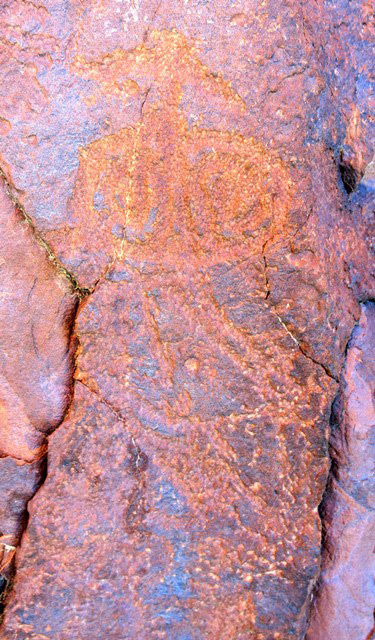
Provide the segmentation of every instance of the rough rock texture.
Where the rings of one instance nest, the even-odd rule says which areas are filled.
[[[126,0],[44,0],[36,4],[20,0],[1,3],[0,14],[4,84],[0,90],[1,162],[13,195],[36,224],[44,249],[33,239],[35,252],[47,249],[55,263],[53,294],[45,283],[37,308],[42,325],[51,313],[50,342],[44,342],[46,371],[55,374],[46,398],[36,396],[38,425],[14,424],[12,411],[2,425],[9,455],[30,461],[65,414],[71,389],[73,311],[60,312],[51,303],[71,281],[83,299],[75,328],[79,341],[74,402],[62,426],[49,438],[48,471],[44,484],[28,505],[30,516],[17,557],[17,573],[4,620],[1,638],[71,640],[130,638],[300,640],[305,634],[313,589],[319,574],[321,535],[318,508],[327,480],[329,416],[348,340],[360,313],[359,301],[374,297],[372,156],[373,116],[371,111],[373,71],[369,54],[373,32],[371,2],[353,1],[304,3],[293,0],[234,2]],[[25,479],[23,506],[42,480],[30,467],[31,479]],[[32,448],[27,458],[10,449],[16,446]],[[31,312],[13,307],[12,314],[24,320]],[[9,500],[20,475],[8,484]],[[66,293],[71,311],[77,299]]]
[[[13,570],[14,551],[19,542],[25,525],[27,504],[44,478],[45,468],[46,436],[61,423],[71,402],[74,342],[71,338],[72,325],[77,305],[77,299],[61,268],[56,268],[27,216],[15,202],[7,183],[0,177],[0,356],[0,545],[0,590],[2,591]]]
[[[334,640],[370,639],[374,636],[375,584],[375,492],[374,451],[375,409],[374,405],[375,387],[375,303],[363,305],[361,317],[350,341],[339,393],[333,412],[333,425],[330,443],[332,462],[332,468],[322,508],[324,528],[324,541],[322,559],[322,572],[318,587],[318,595],[315,600],[307,639],[320,640]]]
[[[23,532],[27,524],[27,503],[33,497],[45,478],[46,466],[46,458],[27,464],[8,457],[0,459],[0,519],[1,533],[0,542],[1,546],[0,557],[0,610],[3,611],[4,603],[14,576],[14,565],[16,548],[20,543]]]
[[[0,315],[1,337],[0,409],[1,413],[0,432],[0,456],[9,456],[25,462],[31,462],[45,454],[45,438],[62,420],[71,400],[74,343],[71,339],[71,330],[77,304],[77,297],[72,293],[67,279],[57,272],[44,247],[38,243],[31,225],[9,196],[9,186],[0,177],[0,262],[1,296]]]

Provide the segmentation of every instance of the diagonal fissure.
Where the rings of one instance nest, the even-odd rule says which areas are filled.
[[[80,285],[77,277],[64,266],[58,258],[48,243],[40,233],[31,217],[29,216],[24,207],[15,194],[15,189],[9,180],[3,169],[0,166],[0,176],[4,182],[6,191],[9,198],[16,208],[21,214],[26,224],[30,227],[37,242],[45,251],[48,257],[58,272],[67,279],[74,293],[81,298],[84,298],[91,293],[91,290]]]

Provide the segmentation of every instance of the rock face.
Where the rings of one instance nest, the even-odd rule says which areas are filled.
[[[350,341],[339,394],[333,411],[333,425],[330,443],[332,462],[332,468],[322,507],[324,530],[322,562],[322,572],[312,613],[310,628],[306,638],[326,640],[361,638],[372,638],[374,633],[375,591],[374,587],[375,569],[374,541],[375,537],[375,510],[374,442],[375,412],[374,406],[375,376],[374,348],[375,344],[375,304],[371,302],[363,306],[361,317]]]
[[[71,339],[71,330],[77,304],[77,297],[72,294],[67,280],[59,274],[46,253],[45,248],[38,243],[31,225],[9,196],[9,187],[2,178],[0,184],[0,257],[1,291],[0,322],[1,327],[0,438],[0,456],[10,456],[24,462],[31,462],[44,455],[46,436],[62,421],[71,400],[74,343]]]
[[[7,1],[0,8],[5,83],[0,91],[1,165],[6,179],[3,196],[5,282],[20,295],[0,302],[0,322],[8,355],[1,362],[0,392],[4,408],[0,430],[4,532],[13,536],[6,562],[10,567],[16,546],[16,577],[5,607],[2,639],[100,640],[129,638],[301,640],[306,632],[311,600],[320,569],[321,531],[318,508],[327,482],[329,418],[346,346],[360,312],[359,302],[374,296],[371,146],[373,132],[370,51],[373,24],[370,3],[356,1],[301,3],[289,0],[260,2],[117,0],[44,0],[38,3]],[[319,616],[326,596],[332,604],[332,625],[348,582],[338,596],[330,586],[330,566],[324,558],[324,569],[316,602],[308,640],[324,637]],[[326,495],[326,540],[336,540],[336,493]],[[359,326],[370,341],[371,312],[367,306]],[[72,397],[73,369],[75,381],[74,399],[60,429]],[[45,436],[48,440],[48,473],[45,464]],[[368,547],[357,551],[363,563]]]
[[[62,422],[71,400],[72,388],[74,341],[70,336],[78,299],[72,291],[61,267],[57,269],[48,256],[43,241],[39,242],[31,223],[20,207],[16,204],[6,181],[0,177],[0,269],[1,283],[0,324],[1,328],[0,421],[0,535],[1,551],[0,555],[1,591],[12,574],[14,554],[27,520],[26,506],[45,476],[46,436]]]

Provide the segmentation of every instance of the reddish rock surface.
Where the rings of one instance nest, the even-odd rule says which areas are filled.
[[[44,435],[59,425],[69,404],[72,385],[72,329],[76,302],[61,269],[74,273],[70,280],[83,300],[75,329],[79,341],[74,402],[62,426],[49,438],[48,475],[28,507],[30,518],[17,553],[17,572],[2,628],[3,640],[49,638],[56,640],[125,638],[300,640],[305,633],[313,589],[319,574],[321,535],[318,508],[327,479],[329,415],[348,340],[360,313],[359,301],[374,297],[372,196],[370,161],[373,130],[370,47],[373,34],[370,2],[242,2],[65,1],[45,0],[37,4],[7,1],[0,8],[4,85],[0,91],[1,163],[14,195],[37,226],[37,238],[27,226],[33,251],[39,255],[32,268],[43,276],[36,305],[45,365],[27,359],[34,311],[24,306],[33,284],[32,272],[18,303],[5,308],[4,325],[29,327],[12,355],[10,373],[18,383],[16,398],[0,385],[10,416],[1,424],[5,454],[30,462],[42,454]],[[24,482],[21,514],[44,476],[5,458],[10,470],[3,504],[11,504],[13,487]],[[18,246],[28,248],[26,236],[8,240],[10,266]],[[22,366],[40,378],[33,398]],[[23,423],[14,420],[19,401],[31,406]],[[10,197],[4,194],[6,218],[15,213]]]
[[[0,584],[0,607],[2,612],[5,600],[14,576],[14,569],[15,551],[19,544],[28,519],[27,508],[28,501],[32,498],[45,478],[46,468],[46,457],[31,463],[26,464],[10,457],[0,458],[0,520],[1,532],[0,543],[1,547],[0,558],[0,569],[1,573]]]
[[[324,529],[322,563],[322,572],[314,605],[307,639],[320,640],[350,640],[354,638],[370,639],[374,636],[375,584],[375,511],[374,440],[375,418],[374,400],[375,388],[375,303],[363,305],[361,317],[350,341],[338,397],[334,407],[332,432],[330,442],[332,465],[329,482],[322,506]]]
[[[46,436],[62,421],[71,401],[74,343],[71,339],[71,331],[77,304],[77,299],[63,274],[59,274],[45,250],[38,241],[30,224],[9,196],[9,187],[0,176],[0,263],[1,287],[0,324],[1,328],[0,437],[0,456],[10,456],[24,462],[30,462],[42,456],[45,451]]]
[[[0,416],[0,590],[4,589],[5,583],[12,575],[15,548],[19,543],[27,519],[26,506],[45,476],[46,436],[62,422],[71,400],[72,386],[74,342],[70,337],[78,299],[61,269],[57,269],[24,213],[16,204],[7,183],[0,176],[0,265],[1,287],[0,320],[1,331]]]

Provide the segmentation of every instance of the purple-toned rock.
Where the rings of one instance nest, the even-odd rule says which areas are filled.
[[[375,304],[370,302],[362,306],[361,318],[350,340],[338,398],[335,404],[330,445],[332,465],[329,481],[322,506],[323,536],[322,570],[312,611],[307,640],[334,640],[371,639],[374,633],[375,589],[375,410],[374,402],[375,392]]]
[[[0,360],[0,456],[9,456],[29,463],[42,456],[45,451],[46,436],[62,421],[69,405],[72,391],[73,359],[74,345],[70,338],[78,299],[72,292],[68,280],[56,268],[35,235],[32,227],[10,196],[9,187],[0,176],[0,325],[1,329]]]
[[[67,269],[84,294],[74,331],[79,339],[74,402],[60,429],[49,436],[48,477],[28,506],[30,517],[17,556],[17,575],[1,629],[4,640],[121,640],[125,637],[140,640],[302,640],[320,566],[321,534],[318,510],[328,474],[329,416],[348,341],[360,313],[360,301],[375,296],[371,185],[368,178],[374,123],[370,112],[372,72],[370,4],[359,0],[302,3],[291,0],[242,1],[170,0],[42,0],[38,3],[7,1],[0,7],[0,28],[5,81],[0,90],[0,161],[18,199],[39,230],[35,233],[18,217],[3,248],[10,287],[0,314],[8,356],[2,367],[5,422],[0,427],[4,454],[30,461],[43,454],[46,438],[62,420],[72,397],[72,326],[76,302],[62,276]],[[50,264],[39,243],[47,240],[53,260]],[[5,193],[4,206],[16,215]]]

